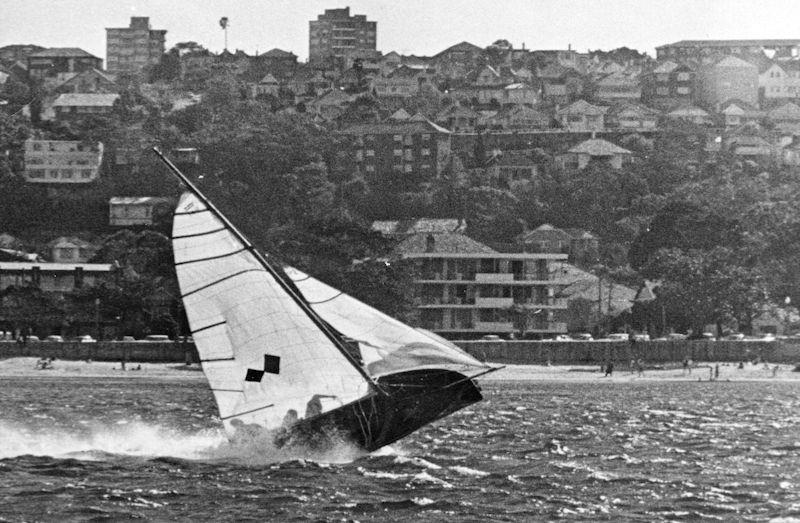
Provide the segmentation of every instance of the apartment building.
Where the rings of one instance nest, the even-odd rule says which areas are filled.
[[[398,188],[413,188],[424,182],[429,181],[441,173],[450,152],[451,132],[421,117],[415,117],[408,120],[375,123],[357,124],[345,129],[342,133],[353,137],[353,158],[356,168],[365,175],[370,182],[375,182]]]
[[[339,9],[328,9],[315,20],[309,21],[309,63],[324,63],[332,59],[338,60],[342,68],[347,62],[349,56],[356,55],[366,55],[373,54],[376,50],[376,42],[377,22],[368,21],[365,15],[350,15],[350,9],[347,7]]]
[[[567,332],[567,323],[554,320],[556,311],[567,309],[567,301],[558,295],[565,282],[560,281],[560,272],[554,269],[553,263],[566,260],[567,255],[558,253],[500,253],[461,234],[412,234],[399,244],[398,251],[404,259],[411,260],[416,266],[415,292],[414,297],[419,326],[451,339],[468,339],[490,334],[525,337],[548,337]]]
[[[680,64],[668,60],[663,62],[647,73],[643,75],[642,90],[642,101],[652,106],[667,108],[673,108],[691,103],[694,95],[695,71],[686,64]]]
[[[154,30],[150,28],[149,17],[131,17],[130,24],[128,28],[106,28],[106,53],[107,69],[109,73],[114,75],[123,74],[140,74],[145,67],[158,64],[165,51],[165,40],[166,30]]]
[[[78,141],[61,141],[28,139],[25,143],[25,167],[24,176],[26,181],[30,183],[63,184],[81,184],[90,183],[98,179],[104,151],[103,143],[85,143]]]
[[[735,56],[728,56],[717,62],[700,68],[697,72],[697,89],[696,94],[697,100],[709,108],[718,108],[723,102],[733,99],[737,99],[752,105],[758,105],[759,91],[759,71],[757,66]]]

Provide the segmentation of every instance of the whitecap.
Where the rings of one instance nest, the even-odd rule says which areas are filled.
[[[490,473],[462,466],[453,466],[449,469],[459,474],[467,476],[482,477],[488,476]]]

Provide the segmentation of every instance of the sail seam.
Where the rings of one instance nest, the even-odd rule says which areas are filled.
[[[198,233],[180,235],[171,237],[172,240],[179,239],[189,238],[207,235],[227,230],[223,227],[212,230]]]
[[[227,322],[224,320],[219,322],[202,327],[192,331],[192,335],[202,331],[221,325],[225,324]]]
[[[200,359],[201,363],[211,362],[230,361],[235,361],[235,357],[231,357],[229,358],[218,358],[204,359]]]
[[[243,393],[244,391],[240,389],[226,389],[212,388],[209,390],[216,392],[230,392]]]
[[[274,405],[275,404],[270,404],[265,406],[238,413],[223,417],[219,418],[222,420],[225,420],[236,417],[248,414],[269,408],[273,407]]]
[[[309,301],[310,304],[314,305],[326,303],[331,301],[335,299],[344,294],[343,292],[339,292],[339,293],[327,299],[319,301]]]
[[[203,290],[234,277],[249,272],[267,272],[262,269],[246,269],[227,276],[188,292],[180,297],[184,298],[190,295]]]
[[[187,215],[197,214],[205,212],[210,212],[210,210],[206,208],[206,209],[195,210],[191,211],[179,212],[174,212],[173,214],[174,216]]]
[[[176,266],[205,261],[227,257],[240,253],[249,249],[243,248],[231,252],[220,255],[207,257],[203,258],[178,262],[175,263]]]

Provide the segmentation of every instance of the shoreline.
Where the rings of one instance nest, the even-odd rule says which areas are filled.
[[[774,371],[775,364],[759,364],[745,363],[744,368],[739,370],[737,364],[724,362],[699,362],[686,373],[678,362],[664,368],[646,368],[641,376],[630,370],[627,365],[616,366],[611,376],[605,377],[598,365],[543,365],[491,364],[502,368],[479,378],[479,382],[569,382],[580,383],[595,382],[618,383],[670,381],[693,382],[709,382],[709,369],[719,365],[720,376],[716,381],[725,382],[753,381],[776,382],[800,382],[800,372],[793,372],[794,365],[778,364],[778,370]],[[13,357],[0,360],[0,378],[97,378],[206,380],[199,364],[186,365],[181,363],[127,363],[124,371],[119,362],[103,361],[55,360],[50,369],[36,369],[38,357]]]

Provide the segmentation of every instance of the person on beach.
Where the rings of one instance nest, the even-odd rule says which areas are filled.
[[[642,376],[644,375],[644,371],[643,364],[641,359],[636,360],[636,364],[637,376]]]
[[[606,366],[605,373],[605,377],[609,377],[612,376],[613,370],[613,362],[609,361]]]
[[[689,362],[688,358],[684,358],[683,363],[682,361],[683,369],[683,374],[686,375],[688,370],[689,370]]]
[[[715,364],[714,371],[714,379],[717,380],[719,379],[719,364]]]

